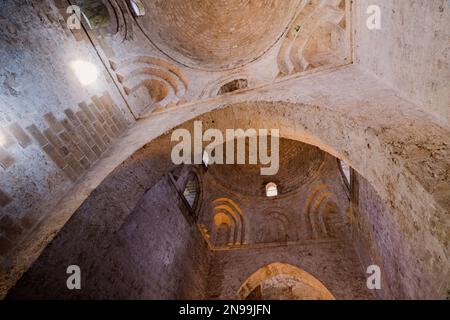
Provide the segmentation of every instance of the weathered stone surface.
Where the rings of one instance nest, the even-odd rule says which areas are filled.
[[[171,170],[167,132],[181,125],[189,127],[194,118],[204,120],[205,128],[278,128],[282,137],[310,144],[348,162],[358,173],[359,196],[351,198],[355,205],[346,213],[356,251],[364,268],[368,263],[378,263],[384,271],[383,290],[377,293],[377,298],[445,298],[448,294],[449,265],[450,150],[448,66],[449,12],[448,1],[434,0],[391,1],[341,0],[299,2],[222,0],[208,7],[203,2],[143,1],[148,10],[146,16],[133,18],[125,1],[104,1],[101,17],[110,16],[94,29],[68,30],[66,1],[10,0],[0,6],[0,187],[0,295],[4,296],[56,235],[61,232],[37,264],[44,273],[70,260],[61,247],[90,264],[88,274],[97,274],[96,259],[85,259],[86,252],[94,252],[94,257],[107,257],[114,265],[126,268],[117,256],[108,254],[110,242],[120,247],[118,231],[131,214],[147,223],[135,209],[147,190],[160,182],[163,175]],[[82,86],[71,65],[75,59],[90,62],[99,71],[94,85]],[[259,243],[283,239],[283,222],[275,223],[261,235],[248,240]],[[381,10],[381,30],[369,30],[366,25],[368,5],[377,5]],[[135,288],[136,297],[156,297],[156,291],[141,292],[132,271],[120,284]],[[161,205],[174,215],[187,216],[183,206],[161,200]],[[219,96],[221,88],[237,81],[247,84],[245,89]],[[180,219],[175,226],[186,243],[197,243],[196,236],[188,236],[187,228]],[[338,292],[339,298],[364,296],[355,283],[351,292]],[[133,240],[120,238],[131,247],[147,239],[145,234],[138,234]],[[172,286],[165,297],[190,297]],[[320,190],[311,197],[314,203],[329,191]],[[251,36],[267,26],[271,29],[256,39]],[[203,285],[193,279],[196,298]],[[345,200],[345,195],[336,191],[336,184],[328,183],[336,195]],[[89,240],[81,247],[76,240],[84,236]],[[279,213],[266,219],[284,220]],[[245,17],[250,8],[259,13]],[[157,15],[164,10],[178,15]],[[92,288],[92,296],[105,294]],[[251,24],[265,27],[251,31]],[[304,198],[295,200],[295,204],[304,204]],[[157,28],[148,30],[153,23],[158,23]],[[233,24],[240,26],[235,30],[228,29]],[[197,270],[194,264],[184,270]],[[166,32],[155,36],[154,30]],[[193,22],[187,30],[186,20]]]
[[[374,0],[361,0],[355,2],[359,18],[356,22],[355,33],[356,39],[355,54],[356,62],[372,72],[384,81],[399,90],[399,94],[406,99],[412,101],[434,116],[435,120],[446,126],[450,126],[450,92],[448,82],[450,75],[450,5],[449,1],[433,0],[428,1],[420,0],[412,0],[407,2],[399,0],[394,1]],[[365,13],[369,5],[375,5],[380,8],[381,18],[381,30],[370,30],[365,26],[369,15]]]
[[[280,247],[214,252],[211,259],[211,267],[208,279],[208,299],[236,299],[239,288],[245,281],[249,277],[259,269],[271,263],[278,262],[287,263],[298,267],[308,272],[320,280],[336,299],[373,299],[373,294],[366,288],[366,279],[352,245],[348,243],[327,243],[306,245],[292,245],[288,247]]]

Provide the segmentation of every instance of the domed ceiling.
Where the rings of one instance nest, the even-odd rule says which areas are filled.
[[[211,177],[220,185],[228,190],[241,195],[252,196],[265,196],[265,187],[268,182],[275,182],[278,186],[280,195],[295,191],[315,177],[318,173],[325,158],[325,153],[316,147],[293,140],[284,139],[280,139],[280,154],[279,170],[277,174],[273,176],[262,176],[260,173],[260,167],[268,167],[264,165],[209,165],[207,175]]]
[[[150,41],[168,56],[189,67],[208,70],[223,70],[238,67],[258,58],[274,45],[284,32],[295,15],[300,0],[143,0],[147,9],[146,15],[137,19],[139,25]]]

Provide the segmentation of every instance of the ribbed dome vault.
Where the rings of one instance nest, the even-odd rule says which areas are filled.
[[[196,68],[213,70],[228,69],[240,66],[259,57],[275,43],[284,32],[295,13],[300,0],[144,0],[147,11],[146,15],[139,18],[138,22],[146,35],[159,49],[174,59],[185,65]]]
[[[278,186],[281,194],[285,194],[296,190],[316,176],[325,158],[325,153],[316,147],[296,141],[285,139],[280,139],[280,153],[279,172],[273,176],[261,176],[260,171],[261,165],[210,165],[207,174],[213,178],[218,184],[231,191],[237,194],[251,196],[265,196],[265,187],[268,182],[275,182]]]

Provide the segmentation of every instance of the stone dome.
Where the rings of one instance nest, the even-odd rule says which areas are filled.
[[[168,0],[145,0],[146,15],[137,19],[140,26],[151,42],[167,55],[183,64],[194,68],[215,70],[230,69],[243,65],[258,58],[272,46],[286,30],[296,11],[300,0],[206,0],[190,1]]]
[[[265,187],[267,183],[272,182],[277,183],[279,194],[281,195],[289,193],[298,189],[318,173],[325,158],[325,153],[316,147],[296,141],[285,139],[280,139],[280,153],[279,172],[273,176],[262,176],[259,169],[266,166],[261,164],[255,165],[251,165],[247,164],[243,165],[210,165],[208,169],[208,174],[218,183],[228,190],[232,190],[236,194],[247,196],[261,196],[265,197]]]

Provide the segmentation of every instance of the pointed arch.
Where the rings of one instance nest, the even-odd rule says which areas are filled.
[[[214,230],[213,239],[214,243],[218,245],[228,245],[230,244],[231,236],[231,232],[235,225],[234,224],[228,215],[222,212],[219,212],[215,214],[214,219],[214,225],[216,227],[212,230]],[[225,230],[225,236],[223,233]]]
[[[240,208],[236,202],[229,198],[223,197],[224,198],[219,198],[213,201],[214,206],[213,211],[216,212],[217,210],[221,211],[225,211],[232,216],[236,223],[236,227],[234,231],[234,245],[244,244],[245,242],[246,226],[244,216]]]
[[[335,237],[341,233],[337,232],[340,228],[340,222],[336,215],[339,215],[339,209],[334,198],[334,194],[329,189],[328,185],[323,184],[316,187],[307,198],[305,209],[306,235],[307,239],[313,239]]]
[[[248,277],[238,290],[237,295],[237,299],[242,300],[247,299],[253,291],[263,284],[266,281],[281,275],[287,276],[315,290],[318,296],[322,300],[335,300],[333,295],[319,280],[309,273],[295,266],[285,263],[276,262],[267,265],[261,268]]]

